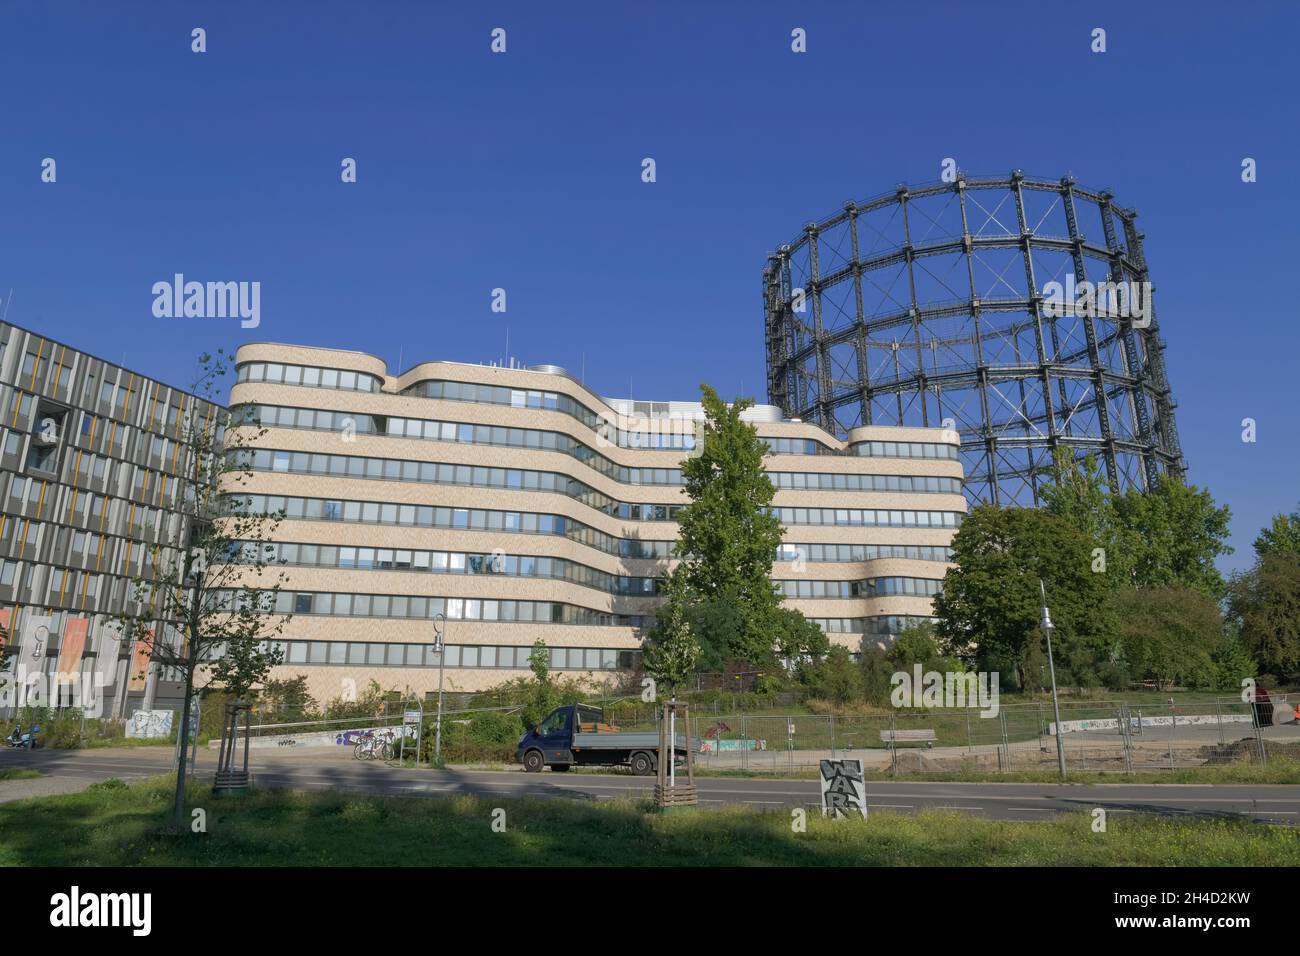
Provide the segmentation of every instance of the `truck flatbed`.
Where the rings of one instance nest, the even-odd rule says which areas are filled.
[[[659,745],[659,734],[655,731],[634,732],[626,731],[582,733],[573,735],[572,750],[583,750],[610,749],[632,750],[639,749],[656,749]],[[686,735],[676,734],[674,741],[674,749],[684,752],[688,746]],[[692,739],[690,746],[696,753],[700,753],[700,738]]]

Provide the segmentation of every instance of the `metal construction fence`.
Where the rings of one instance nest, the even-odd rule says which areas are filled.
[[[754,770],[814,769],[822,758],[861,758],[867,771],[896,773],[981,771],[990,773],[1057,769],[1056,728],[1050,701],[1003,706],[994,713],[971,708],[902,710],[880,715],[776,716],[692,716],[690,734],[701,738],[700,768]],[[1270,753],[1300,757],[1300,725],[1293,720],[1296,701],[1281,698],[1261,707],[1233,699],[1193,703],[1158,704],[1115,701],[1065,702],[1061,703],[1062,742],[1069,771],[1126,772],[1185,769],[1241,762],[1267,763]]]

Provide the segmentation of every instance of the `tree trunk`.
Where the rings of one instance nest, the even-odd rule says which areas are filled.
[[[174,825],[182,831],[185,825],[185,791],[190,733],[189,715],[194,695],[192,669],[187,668],[183,709],[181,717],[181,725],[178,736],[180,748],[174,799]]]

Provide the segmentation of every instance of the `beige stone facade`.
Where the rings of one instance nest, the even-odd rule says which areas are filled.
[[[284,632],[288,661],[275,676],[307,675],[311,694],[323,703],[375,679],[382,687],[436,692],[435,615],[445,615],[447,690],[478,690],[527,673],[526,654],[539,637],[550,647],[555,670],[599,680],[631,668],[655,607],[654,582],[673,563],[669,552],[677,531],[670,509],[684,504],[679,463],[689,452],[700,407],[687,403],[636,403],[601,398],[563,371],[427,362],[393,376],[379,359],[365,353],[273,344],[248,344],[239,349],[231,401],[264,429],[251,456],[254,477],[244,488],[256,505],[288,514],[274,531],[289,578],[281,602],[295,614]],[[835,642],[852,647],[887,641],[906,619],[930,615],[932,594],[947,567],[948,546],[966,508],[956,434],[938,429],[860,428],[841,440],[808,423],[780,419],[776,409],[760,405],[746,415],[775,450],[766,463],[775,484],[786,545],[772,569],[791,605],[821,624]]]

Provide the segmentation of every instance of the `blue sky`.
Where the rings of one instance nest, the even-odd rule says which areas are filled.
[[[10,298],[7,319],[176,384],[186,384],[198,351],[258,339],[363,349],[406,367],[422,359],[499,360],[507,348],[524,362],[562,364],[606,396],[693,400],[699,382],[765,400],[760,278],[767,252],[849,200],[936,179],[944,156],[974,173],[1074,174],[1083,185],[1108,187],[1141,214],[1190,478],[1233,507],[1233,569],[1247,564],[1256,529],[1300,500],[1295,389],[1300,341],[1293,296],[1283,294],[1299,232],[1295,185],[1298,10],[1296,3],[708,3],[100,2],[31,4],[0,2],[0,297]],[[261,281],[262,326],[244,331],[235,320],[154,318],[150,286],[178,271],[197,279]],[[340,183],[341,158],[357,158],[358,183]],[[808,54],[790,52],[792,28],[807,29]],[[58,183],[40,183],[42,158],[57,159]],[[489,53],[493,27],[507,30],[507,54]],[[1108,52],[1090,53],[1090,30],[1107,29]],[[190,30],[207,29],[208,53],[191,53]],[[1240,161],[1257,159],[1259,182],[1241,183]],[[507,289],[507,314],[489,311],[494,287]],[[640,160],[656,159],[658,182],[640,182]],[[1241,442],[1242,418],[1258,421],[1258,442]]]

